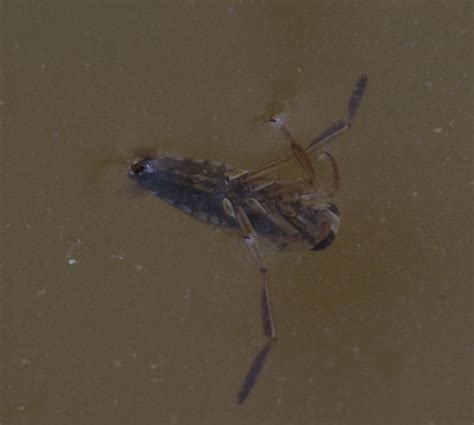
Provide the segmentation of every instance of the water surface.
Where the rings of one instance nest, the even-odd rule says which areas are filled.
[[[1,21],[1,250],[2,424],[273,424],[466,424],[472,422],[472,265],[472,68],[467,60],[471,1],[394,2],[368,1],[300,2],[169,1],[1,2]],[[278,112],[303,144],[343,115],[355,79],[363,72],[369,75],[369,88],[351,131],[328,148],[338,161],[343,184],[335,199],[341,211],[342,225],[335,243],[324,252],[295,251],[268,254],[279,339],[251,396],[241,407],[235,404],[238,389],[254,355],[263,343],[259,313],[259,273],[237,235],[192,219],[155,198],[135,191],[126,174],[135,150],[154,148],[159,152],[224,161],[246,169],[289,152],[288,142],[262,119]]]

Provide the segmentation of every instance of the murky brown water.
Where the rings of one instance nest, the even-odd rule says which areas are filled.
[[[213,424],[466,424],[472,422],[472,265],[472,76],[467,38],[473,3],[466,1],[426,2],[227,2],[75,1],[62,2],[1,2],[1,183],[2,371],[1,424]],[[342,226],[335,244],[324,252],[294,251],[270,254],[273,299],[279,338],[253,393],[242,407],[234,400],[251,360],[263,342],[259,311],[259,273],[237,236],[188,217],[157,199],[134,191],[125,171],[135,149],[154,146],[158,151],[229,162],[247,168],[288,152],[288,141],[261,121],[269,113],[281,112],[298,140],[308,140],[343,114],[353,84],[362,71],[369,75],[369,88],[351,132],[330,145],[344,180],[336,200],[342,212]]]

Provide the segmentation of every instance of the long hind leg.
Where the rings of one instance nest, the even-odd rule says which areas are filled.
[[[366,74],[359,75],[359,77],[355,85],[351,96],[349,100],[347,109],[348,115],[347,119],[341,119],[337,120],[310,142],[306,148],[306,152],[310,153],[328,143],[337,136],[346,132],[351,128],[351,124],[354,117],[359,108],[368,83],[368,78]]]
[[[276,334],[271,305],[271,301],[269,289],[268,268],[260,252],[258,239],[259,239],[258,235],[250,222],[246,213],[240,205],[236,205],[234,209],[237,220],[239,223],[243,237],[244,242],[257,265],[261,273],[263,280],[262,305],[262,314],[264,333],[266,336],[272,339],[276,339]]]
[[[325,145],[338,136],[350,130],[353,119],[359,108],[368,83],[368,78],[366,74],[361,74],[355,85],[348,103],[347,110],[347,118],[337,120],[322,132],[315,138],[303,149],[305,154],[309,154]],[[295,153],[293,149],[293,155],[282,159],[271,161],[255,169],[236,175],[233,179],[242,179],[246,181],[251,181],[276,172],[293,164],[296,159],[301,163],[301,158],[305,162],[303,155]],[[287,135],[288,139],[288,130],[283,130]],[[292,137],[290,132],[289,137],[290,142]],[[307,174],[306,168],[302,165]]]
[[[269,290],[268,273],[268,269],[258,249],[258,236],[242,206],[238,204],[235,207],[228,198],[223,200],[223,207],[227,214],[235,218],[239,223],[244,241],[250,253],[258,266],[263,278],[263,285],[261,303],[264,334],[268,339],[266,344],[257,354],[254,358],[241,386],[237,398],[237,403],[242,404],[250,394],[255,385],[264,365],[270,351],[272,345],[276,338],[276,334],[272,312]]]

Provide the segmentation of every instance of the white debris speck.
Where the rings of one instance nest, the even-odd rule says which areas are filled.
[[[70,265],[76,264],[79,261],[74,257],[72,256],[73,252],[75,249],[83,244],[82,239],[81,241],[78,237],[71,242],[66,252],[66,256],[67,262]]]
[[[414,191],[415,192],[412,192],[411,196],[415,198],[416,197],[418,196],[418,192]]]
[[[440,127],[438,128],[434,128],[433,131],[438,134],[439,134],[441,133],[443,129]]]
[[[31,364],[31,359],[24,357],[23,357],[19,359],[20,364],[23,366],[27,366]]]
[[[185,293],[184,296],[185,299],[188,300],[191,298],[192,294],[192,290],[189,288],[187,288]]]
[[[37,296],[41,297],[42,296],[46,295],[47,291],[45,288],[43,288],[37,291]]]

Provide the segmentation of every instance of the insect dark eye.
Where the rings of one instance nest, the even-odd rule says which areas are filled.
[[[138,174],[142,172],[145,168],[142,161],[135,163],[131,165],[130,169],[133,174]]]
[[[331,211],[338,216],[340,215],[339,210],[335,204],[334,203],[330,203],[328,207],[330,211]]]
[[[322,250],[326,248],[331,245],[335,238],[335,233],[331,230],[327,237],[324,239],[315,244],[311,250],[314,251]]]

